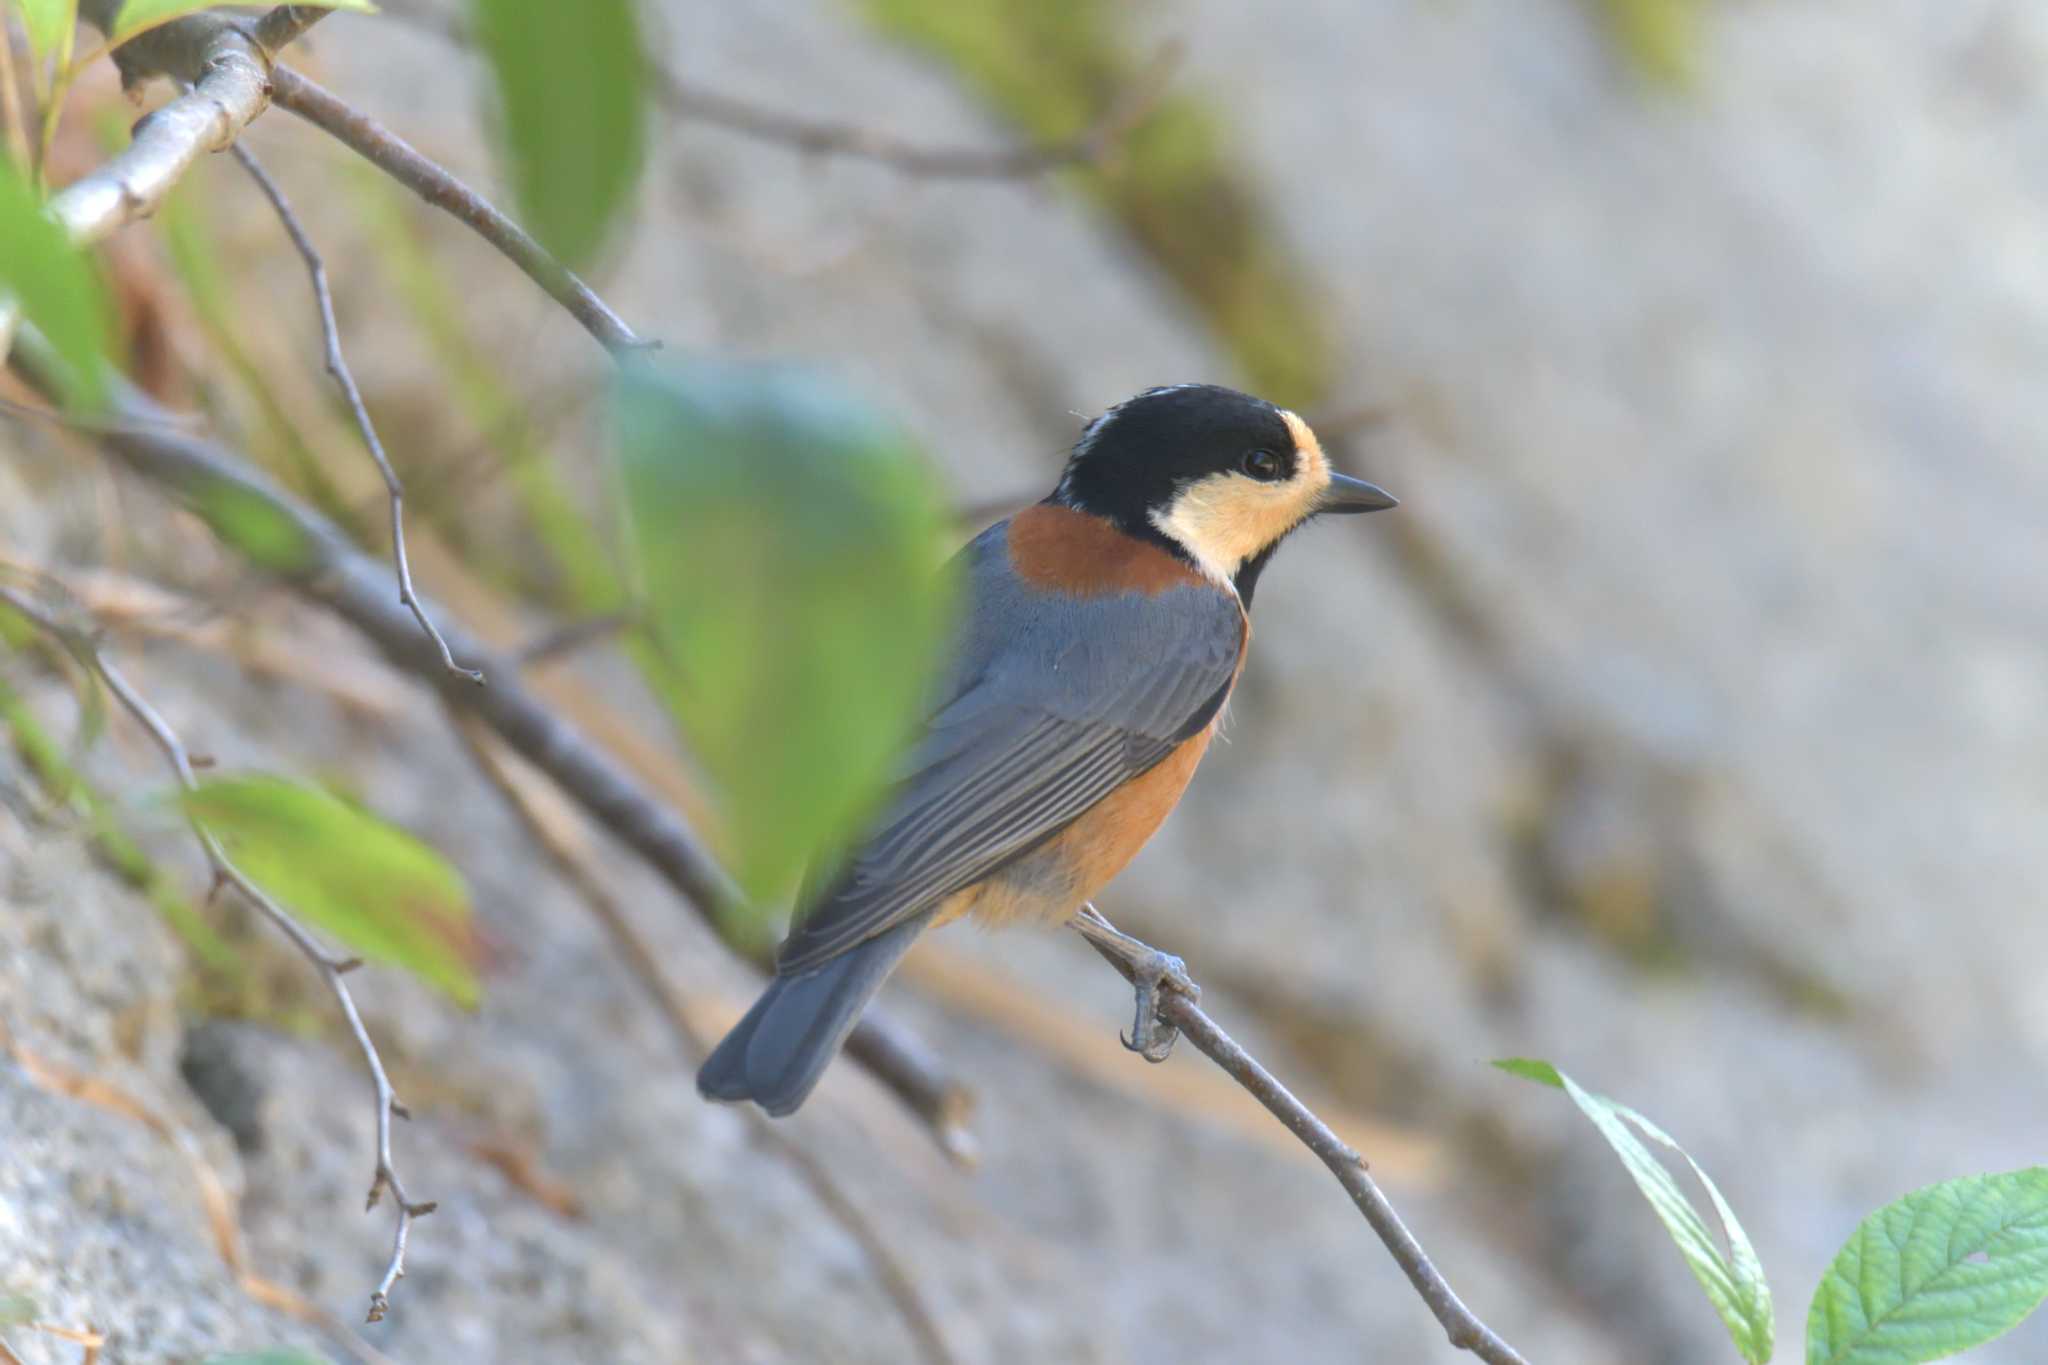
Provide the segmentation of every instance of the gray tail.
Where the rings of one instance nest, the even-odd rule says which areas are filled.
[[[857,945],[819,966],[791,976],[777,976],[755,1004],[706,1059],[697,1076],[698,1091],[706,1098],[725,1101],[754,1100],[771,1116],[787,1116],[803,1103],[855,1024],[865,1006],[923,928],[926,917],[921,916]]]

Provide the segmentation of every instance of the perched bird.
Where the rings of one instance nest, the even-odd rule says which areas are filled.
[[[1152,388],[1107,411],[1086,427],[1049,498],[980,534],[956,560],[968,603],[950,666],[902,780],[864,840],[827,877],[779,952],[772,983],[700,1068],[699,1091],[713,1100],[756,1100],[770,1115],[787,1115],[806,1099],[866,1004],[920,932],[971,912],[987,922],[1068,920],[1133,858],[1177,803],[1211,739],[1246,657],[1251,599],[1259,577],[1284,537],[1315,515],[1389,509],[1396,500],[1376,486],[1332,471],[1314,434],[1299,416],[1252,396],[1209,384]],[[1159,1060],[1142,975],[1138,1023],[1129,1044]],[[1179,965],[1168,959],[1152,969],[1151,985]]]

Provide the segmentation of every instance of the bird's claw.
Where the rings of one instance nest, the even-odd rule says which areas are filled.
[[[1168,1059],[1180,1031],[1158,1014],[1162,989],[1177,993],[1198,1002],[1201,990],[1189,975],[1182,958],[1159,951],[1109,925],[1090,905],[1075,917],[1075,927],[1093,943],[1118,957],[1129,969],[1135,993],[1134,1026],[1128,1035],[1118,1032],[1124,1046],[1155,1065]]]
[[[1149,949],[1131,961],[1135,994],[1135,1019],[1131,1035],[1118,1034],[1123,1045],[1150,1063],[1162,1063],[1169,1057],[1179,1034],[1179,1029],[1158,1015],[1161,990],[1171,990],[1197,1000],[1201,991],[1188,974],[1183,959],[1157,950]]]

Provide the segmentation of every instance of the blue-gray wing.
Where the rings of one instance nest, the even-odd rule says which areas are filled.
[[[970,597],[968,623],[933,716],[885,813],[782,947],[779,971],[798,973],[928,910],[1051,838],[1120,785],[1151,768],[1210,721],[1227,696],[1244,642],[1244,616],[1232,597],[1208,586],[1177,586],[1153,595],[1068,596],[1036,590],[1018,580],[1008,566],[1004,524],[998,524],[962,552]]]

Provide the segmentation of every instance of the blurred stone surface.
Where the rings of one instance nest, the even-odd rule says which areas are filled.
[[[1262,584],[1255,658],[1201,783],[1104,909],[1190,962],[1216,1012],[1292,1080],[1435,1142],[1434,1179],[1387,1173],[1392,1193],[1468,1301],[1536,1361],[1723,1361],[1718,1325],[1618,1167],[1562,1101],[1486,1068],[1496,1055],[1539,1054],[1658,1118],[1721,1181],[1773,1275],[1784,1358],[1797,1356],[1810,1286],[1858,1217],[1919,1184],[2041,1160],[2048,934],[2048,489],[2039,376],[2048,366],[2048,15],[2023,0],[1771,0],[1711,9],[1696,92],[1645,90],[1569,0],[1324,0],[1272,11],[1205,0],[1139,12],[1139,31],[1189,43],[1188,81],[1220,104],[1341,328],[1347,406],[1389,410],[1353,456],[1405,499],[1392,516],[1311,528]],[[475,1018],[382,971],[358,977],[366,1009],[420,1118],[398,1135],[415,1196],[439,1198],[376,1346],[401,1361],[909,1360],[913,1349],[872,1265],[739,1116],[697,1103],[683,1059],[574,901],[470,767],[429,701],[374,726],[203,653],[152,649],[136,669],[180,726],[227,764],[346,775],[377,808],[431,838],[462,866],[506,955]],[[1145,1103],[991,1024],[898,985],[892,999],[982,1087],[982,1169],[953,1173],[862,1076],[842,1066],[786,1132],[833,1169],[913,1273],[961,1360],[1457,1359],[1323,1171],[1274,1147]],[[1048,185],[925,183],[684,125],[670,131],[608,289],[633,323],[675,345],[811,359],[873,390],[921,433],[966,501],[1040,490],[1083,413],[1155,381],[1229,377],[1211,344],[1117,235]],[[185,1031],[173,992],[176,950],[146,906],[28,814],[0,804],[0,1019],[23,1047],[129,1087],[176,1120],[241,1200],[253,1266],[352,1322],[381,1265],[389,1224],[357,1213],[369,1170],[368,1096],[347,1047],[230,1022]],[[139,1126],[0,1072],[0,1293],[117,1333],[122,1362],[319,1338],[242,1295],[218,1261],[178,1153]],[[954,142],[1004,137],[934,68],[876,41],[830,4],[665,7],[678,71],[777,104]],[[324,75],[439,157],[488,180],[469,61],[394,21],[337,19],[317,31]],[[365,266],[326,148],[277,116],[253,135],[330,243],[355,360],[374,403],[417,414],[445,401]],[[456,227],[421,219],[478,335],[541,393],[600,368],[587,341]],[[1093,1027],[1110,1054],[1127,995],[1075,942],[952,931],[943,944]],[[34,563],[98,562],[87,494],[54,492],[47,458],[33,487],[0,462],[0,545]],[[737,1008],[748,987],[652,880],[621,861],[618,883],[688,987]],[[273,298],[299,299],[297,270],[223,164],[205,170]],[[479,1143],[517,1145],[581,1202],[580,1220],[550,1211],[474,1154]],[[2047,1323],[1970,1356],[2015,1365],[2048,1356]],[[158,782],[147,751],[123,742],[95,760],[133,785]],[[283,305],[268,325],[312,356],[303,321]],[[76,1351],[12,1330],[24,1361]]]

